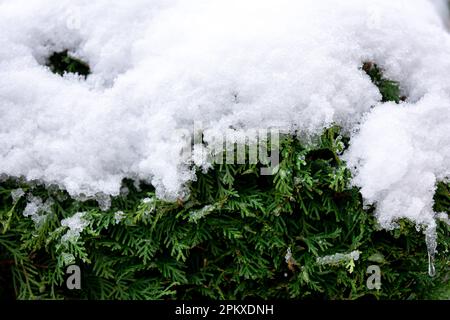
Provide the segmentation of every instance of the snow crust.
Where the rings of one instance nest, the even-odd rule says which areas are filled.
[[[379,222],[389,228],[395,220],[402,217],[432,227],[435,221],[432,206],[436,182],[450,177],[450,38],[445,0],[350,0],[344,1],[314,0],[206,0],[115,1],[99,0],[0,0],[0,174],[58,184],[73,196],[118,195],[124,177],[147,181],[155,186],[159,197],[171,199],[184,195],[186,182],[195,179],[192,155],[181,151],[190,144],[195,123],[202,123],[205,142],[212,141],[226,131],[274,128],[299,131],[308,137],[320,133],[324,127],[337,123],[352,135],[351,147],[344,156],[354,174],[354,184],[360,187],[366,203],[376,203]],[[399,105],[379,103],[380,93],[360,67],[364,61],[374,61],[384,69],[386,77],[398,81],[408,101]],[[61,77],[50,72],[44,63],[51,54],[66,49],[73,55],[89,63],[92,74],[85,79],[69,73]],[[37,211],[30,206],[31,217]]]

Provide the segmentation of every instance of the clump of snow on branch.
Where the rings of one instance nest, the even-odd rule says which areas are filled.
[[[202,208],[197,210],[192,210],[189,214],[189,221],[193,222],[197,222],[202,219],[206,216],[211,213],[218,208],[215,207],[217,206],[211,205],[207,205]]]
[[[355,261],[359,260],[359,259],[361,252],[357,250],[356,250],[349,253],[338,253],[321,257],[317,257],[316,262],[319,265],[325,266],[329,265],[332,266],[345,265],[345,266],[351,274],[352,273],[354,269],[355,265]]]
[[[277,128],[310,136],[320,133],[324,127],[337,123],[352,135],[350,150],[344,156],[355,175],[354,183],[361,187],[365,203],[376,203],[379,220],[385,227],[401,217],[433,226],[432,198],[436,182],[450,176],[450,36],[447,29],[448,12],[440,0],[375,0],[371,1],[293,0],[221,0],[159,1],[133,0],[123,2],[75,0],[0,0],[0,173],[58,185],[74,196],[119,195],[123,177],[142,180],[155,185],[158,197],[172,199],[184,195],[186,183],[195,178],[192,163],[207,160],[183,151],[190,143],[195,122],[202,122],[205,143],[214,141],[228,131],[235,130],[237,135],[245,130]],[[408,101],[399,105],[380,103],[380,93],[360,67],[364,61],[374,61],[384,69],[386,77],[398,81]],[[68,49],[71,55],[87,62],[93,72],[86,79],[71,74],[55,75],[44,65],[50,54]],[[103,207],[108,209],[109,201],[103,197]]]
[[[18,188],[11,191],[11,196],[13,200],[14,203],[16,203],[18,202],[20,198],[22,198],[25,194],[24,190],[22,188]]]
[[[26,207],[23,212],[23,216],[31,218],[35,224],[37,228],[44,222],[47,217],[47,215],[51,213],[51,207],[54,202],[51,198],[47,199],[45,202],[39,197],[29,195]],[[16,194],[21,192],[16,190]]]
[[[349,253],[344,254],[342,253],[338,253],[317,258],[317,263],[321,265],[331,265],[338,264],[343,262],[347,262],[351,260],[356,261],[358,260],[361,252],[356,250]]]
[[[116,211],[114,214],[114,216],[115,224],[119,224],[126,216],[124,212],[122,211]]]
[[[350,150],[345,156],[350,166],[355,167],[354,183],[361,186],[361,192],[366,202],[371,203],[377,203],[377,215],[382,226],[389,227],[394,219],[408,218],[420,224],[429,225],[434,224],[433,199],[437,182],[443,180],[450,175],[450,101],[447,94],[443,91],[426,95],[414,104],[406,104],[396,105],[392,103],[377,105],[364,122],[359,132],[352,138]]]
[[[90,224],[89,223],[85,218],[86,213],[84,212],[78,212],[71,217],[61,220],[61,225],[68,228],[67,232],[62,236],[61,241],[64,242],[73,242],[77,240],[84,229],[86,227]]]

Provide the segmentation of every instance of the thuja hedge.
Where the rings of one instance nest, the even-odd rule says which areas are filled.
[[[81,202],[70,198],[67,193],[56,188],[27,183],[16,178],[0,182],[0,299],[250,299],[254,298],[303,299],[417,299],[450,298],[450,227],[442,221],[438,227],[438,252],[435,263],[436,277],[428,276],[428,261],[425,237],[410,221],[399,221],[399,228],[391,231],[381,230],[373,215],[374,207],[364,208],[359,190],[349,185],[351,175],[339,157],[349,143],[341,136],[337,127],[326,128],[316,144],[307,146],[293,136],[283,136],[280,145],[280,166],[274,176],[260,176],[260,165],[217,165],[206,173],[199,171],[196,179],[189,187],[190,197],[173,202],[165,202],[156,198],[152,186],[143,184],[139,185],[127,180],[123,182],[126,192],[112,199],[110,210],[101,211],[94,200]],[[29,194],[53,201],[51,211],[39,226],[22,214],[27,202],[26,195],[14,202],[10,192],[20,187]],[[363,68],[379,87],[384,100],[401,101],[397,84],[382,78],[380,69],[371,64],[364,64]],[[65,242],[60,239],[67,230],[60,221],[78,212],[85,212],[85,219],[90,222],[75,242]],[[76,264],[82,268],[82,290],[68,290],[65,284],[67,265]],[[440,182],[435,197],[435,210],[450,213],[450,185]],[[317,258],[338,253],[348,253],[356,250],[360,252],[359,259],[324,265],[317,262]],[[371,290],[366,286],[367,268],[372,264],[381,268],[381,290]]]

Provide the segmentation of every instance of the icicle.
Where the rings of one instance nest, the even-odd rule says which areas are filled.
[[[436,274],[435,266],[434,264],[436,251],[437,243],[436,238],[437,240],[436,226],[429,226],[426,231],[426,241],[428,253],[428,261],[429,263],[428,268],[428,272],[430,277],[434,277]]]
[[[434,277],[436,275],[435,264],[434,266],[435,255],[434,253],[430,253],[429,251],[428,255],[428,259],[429,263],[428,268],[428,272],[430,277]]]

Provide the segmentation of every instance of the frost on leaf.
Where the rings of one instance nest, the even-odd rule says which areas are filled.
[[[125,217],[125,213],[122,211],[118,211],[114,213],[114,216],[115,224],[119,224]]]
[[[361,251],[356,250],[349,253],[344,254],[342,253],[338,253],[321,257],[318,257],[316,260],[317,264],[322,265],[330,265],[335,266],[340,265],[344,265],[350,273],[352,273],[354,269],[355,265],[355,261],[359,260],[360,255]]]
[[[192,222],[198,222],[198,220],[202,219],[209,214],[216,210],[216,206],[212,205],[207,205],[202,208],[197,210],[192,210],[189,215],[189,221]]]
[[[76,261],[76,259],[74,255],[70,253],[64,252],[61,254],[61,258],[64,266],[67,266],[75,263]]]

